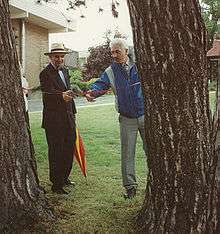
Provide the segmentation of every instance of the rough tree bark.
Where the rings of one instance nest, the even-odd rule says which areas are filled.
[[[26,126],[24,115],[24,104],[21,85],[19,68],[14,39],[10,22],[9,13],[9,5],[8,0],[0,0],[0,87],[0,160],[0,233],[9,232],[16,230],[20,227],[25,226],[42,218],[49,219],[54,217],[49,209],[43,193],[39,186],[33,149],[31,146],[32,142]]]
[[[216,164],[214,154],[208,94],[206,67],[206,42],[205,31],[200,12],[198,0],[127,0],[132,24],[136,59],[140,75],[142,79],[142,85],[145,102],[146,136],[149,149],[148,161],[149,173],[145,200],[137,220],[139,227],[143,233],[213,233],[216,228],[216,219],[215,198],[216,190],[214,184],[214,172]]]

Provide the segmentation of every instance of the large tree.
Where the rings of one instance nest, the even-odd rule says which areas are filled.
[[[145,101],[146,135],[149,151],[148,160],[149,174],[144,203],[137,220],[141,232],[149,233],[213,233],[216,228],[216,192],[214,184],[214,179],[216,160],[215,156],[213,128],[211,124],[208,96],[206,66],[206,44],[205,31],[201,16],[198,0],[169,0],[165,1],[153,0],[127,0],[130,12],[134,38],[135,53],[142,84]],[[10,32],[11,28],[9,21],[8,0],[1,0],[0,4],[1,24],[1,76],[0,88],[5,91],[1,93],[0,119],[1,133],[1,149],[0,162],[1,168],[0,197],[3,202],[1,206],[0,223],[7,226],[11,221],[16,222],[23,217],[31,217],[42,208],[42,214],[46,213],[44,199],[39,198],[40,190],[38,185],[23,115],[17,60],[14,43]],[[22,212],[20,217],[16,212],[19,208]],[[83,1],[72,1],[78,3]]]
[[[17,231],[26,227],[32,223],[41,220],[51,220],[53,216],[49,209],[42,190],[39,185],[37,175],[36,166],[32,144],[30,136],[24,116],[24,103],[22,94],[20,72],[13,33],[9,15],[9,5],[8,0],[0,0],[0,57],[0,116],[0,202],[0,233]]]
[[[149,173],[144,204],[137,220],[141,230],[147,233],[213,233],[216,228],[214,173],[216,164],[209,106],[206,67],[206,35],[198,0],[169,0],[165,1],[151,0],[127,0],[129,7],[134,40],[135,52],[138,68],[141,78],[145,103],[146,137],[149,151],[148,160]]]

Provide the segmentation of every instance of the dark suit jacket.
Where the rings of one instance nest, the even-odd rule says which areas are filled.
[[[51,128],[61,128],[66,127],[75,128],[75,117],[76,109],[75,105],[74,100],[67,102],[64,101],[61,93],[70,89],[70,83],[68,69],[62,68],[63,73],[66,81],[67,87],[64,84],[59,75],[58,70],[55,69],[51,63],[40,73],[40,81],[43,99],[43,112],[42,127],[46,129]]]

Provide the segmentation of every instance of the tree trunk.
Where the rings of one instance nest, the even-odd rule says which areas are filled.
[[[0,86],[1,93],[0,94],[0,202],[0,233],[13,231],[20,227],[25,226],[35,221],[39,221],[39,218],[48,219],[54,217],[49,209],[43,193],[39,185],[37,176],[36,165],[32,143],[27,127],[24,116],[24,103],[21,85],[20,71],[16,52],[15,43],[9,16],[9,7],[8,0],[1,0],[0,3]]]
[[[147,233],[213,233],[216,227],[216,190],[214,184],[214,173],[216,164],[212,140],[206,69],[206,43],[205,30],[201,17],[199,4],[197,0],[168,0],[164,1],[154,0],[127,0],[132,24],[136,59],[139,72],[140,73],[145,104],[146,135],[149,152],[148,161],[149,173],[145,200],[137,220],[140,230]]]

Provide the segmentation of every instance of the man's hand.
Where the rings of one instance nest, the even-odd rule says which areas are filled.
[[[68,90],[64,92],[62,92],[62,95],[65,102],[69,102],[70,101],[75,97],[76,97],[76,96],[73,91],[69,90]]]
[[[89,93],[85,94],[85,96],[88,102],[94,102],[95,101],[95,97],[94,97],[90,95],[92,94]]]

